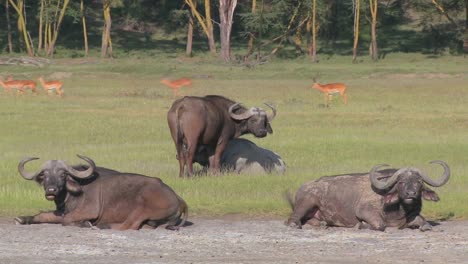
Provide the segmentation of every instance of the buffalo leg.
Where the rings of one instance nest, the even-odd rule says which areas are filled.
[[[186,161],[186,156],[183,150],[179,152],[178,151],[177,157],[179,161],[179,177],[184,177],[184,172]]]
[[[293,212],[289,218],[285,223],[288,226],[300,229],[302,228],[302,220],[307,221],[310,219],[304,219],[311,215],[313,217],[317,211],[318,210],[318,206],[315,198],[309,197],[305,198],[307,199],[301,199],[296,201],[296,204]]]
[[[219,174],[220,172],[220,163],[221,157],[227,145],[227,140],[221,139],[220,139],[217,144],[214,155],[213,156],[211,160],[210,158],[210,171],[214,174]]]
[[[14,218],[15,224],[26,225],[32,224],[49,223],[55,223],[55,224],[64,222],[63,221],[63,217],[58,213],[54,211],[52,212],[48,212],[40,213],[36,215],[32,216],[21,216]]]
[[[366,222],[369,226],[370,224],[370,229],[376,230],[383,231],[385,230],[386,226],[385,222],[379,212],[379,210],[377,210],[373,207],[368,205],[364,206],[361,206],[361,207],[357,209],[356,217],[360,220]],[[363,228],[366,225],[362,225]]]
[[[427,222],[423,216],[419,215],[418,215],[411,221],[410,221],[401,228],[407,227],[412,228],[418,228],[422,231],[427,231],[432,229],[432,226]]]
[[[94,210],[90,207],[86,207],[82,209],[76,209],[67,214],[63,217],[63,222],[61,223],[65,226],[73,226],[86,227],[90,226],[85,222],[90,221],[92,221],[98,218],[98,208],[94,209]]]

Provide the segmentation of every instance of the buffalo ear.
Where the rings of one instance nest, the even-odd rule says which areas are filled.
[[[82,191],[82,189],[79,183],[75,181],[72,177],[68,176],[66,182],[66,187],[67,191],[71,193],[72,194],[77,195],[81,193]]]
[[[392,192],[384,195],[384,205],[391,205],[397,203],[399,200],[398,193],[396,192]]]
[[[268,133],[272,134],[273,132],[272,128],[269,122],[267,122],[267,124],[266,128]]]
[[[436,192],[432,190],[425,186],[423,186],[422,191],[422,195],[423,199],[430,201],[432,201],[436,202],[440,200],[439,197]]]
[[[38,184],[42,185],[42,184],[44,180],[44,175],[45,174],[41,173],[34,178],[34,179]]]

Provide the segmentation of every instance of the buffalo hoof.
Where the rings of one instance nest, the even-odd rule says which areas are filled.
[[[83,223],[82,227],[89,228],[93,230],[100,230],[102,229],[92,224],[91,221],[86,221],[84,222]]]
[[[15,221],[15,225],[27,225],[31,223],[32,219],[32,217],[30,216],[19,216],[21,217],[17,217],[13,220]]]
[[[286,226],[298,229],[302,229],[302,225],[300,223],[293,221],[289,220],[284,223]]]
[[[178,231],[179,229],[179,227],[172,225],[167,225],[165,228],[165,229],[173,231]]]
[[[421,232],[422,231],[423,232],[432,230],[432,226],[428,223],[426,223],[419,228]]]

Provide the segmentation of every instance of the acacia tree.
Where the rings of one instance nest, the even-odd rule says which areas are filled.
[[[68,7],[70,0],[40,0],[39,17],[38,42],[38,51],[45,50],[47,56],[53,55],[58,37],[60,28]]]
[[[18,29],[20,33],[23,37],[24,43],[25,43],[27,52],[29,56],[34,56],[34,51],[32,45],[31,46],[32,41],[30,36],[27,31],[26,24],[26,20],[24,14],[24,0],[16,0],[16,2],[13,0],[9,0],[9,2],[13,8],[14,8],[18,15]]]
[[[57,40],[60,27],[61,24],[63,20],[67,7],[69,3],[69,0],[63,0],[63,2],[59,1],[57,1],[57,10],[55,18],[56,18],[51,28],[52,32],[51,36],[51,40],[49,43],[47,51],[47,56],[51,56],[53,53],[55,49],[55,45]]]
[[[192,52],[193,37],[194,25],[194,21],[192,13],[189,12],[189,18],[187,34],[186,52],[186,56],[191,56]]]
[[[107,56],[112,57],[112,50],[111,29],[112,22],[111,13],[111,5],[113,4],[114,0],[104,0],[102,1],[103,5],[103,12],[104,22],[102,34],[101,49],[101,57],[105,57]]]
[[[313,0],[312,7],[312,16],[309,16],[310,18],[307,23],[307,26],[308,32],[311,32],[311,37],[312,37],[311,41],[309,41],[308,45],[309,55],[312,59],[313,62],[317,62],[317,58],[316,54],[317,50],[316,38],[317,32],[317,21],[316,17],[317,13],[317,1]]]
[[[226,62],[230,62],[231,58],[231,46],[230,41],[232,28],[234,11],[237,4],[237,0],[220,0],[219,12],[220,14],[220,32],[221,52],[220,54],[222,59]]]
[[[201,27],[202,27],[203,31],[207,37],[209,46],[209,49],[212,54],[216,54],[216,47],[214,38],[212,18],[211,15],[211,4],[210,0],[204,0],[204,5],[205,13],[204,17],[197,9],[197,5],[196,0],[185,0],[185,3],[189,6],[191,10],[192,16],[196,18]],[[189,27],[190,29],[190,24]]]
[[[253,33],[250,33],[249,35],[248,48],[247,53],[247,57],[251,55],[253,53],[254,47],[254,41],[255,37]],[[256,0],[252,0],[251,10],[251,14],[254,15],[256,14],[257,10],[257,2]],[[263,6],[263,0],[262,1],[262,8]]]
[[[371,16],[371,45],[369,51],[370,51],[370,55],[374,61],[378,59],[377,40],[376,30],[377,18],[378,0],[369,0],[369,4]]]
[[[464,51],[468,53],[468,0],[465,0],[465,26],[464,39],[464,43],[463,47]]]
[[[83,28],[83,32],[85,51],[85,52],[86,57],[89,53],[88,41],[87,32],[86,20],[85,15],[85,11],[84,0],[81,0],[80,3],[80,12],[82,23]]]
[[[9,1],[7,0],[5,0],[5,9],[6,17],[7,27],[7,31],[8,47],[9,53],[13,53],[12,41],[11,28],[10,20],[9,5]]]
[[[353,34],[354,38],[353,43],[353,63],[356,63],[357,59],[358,44],[359,36],[359,31],[360,11],[360,0],[353,0],[353,7],[354,19]]]

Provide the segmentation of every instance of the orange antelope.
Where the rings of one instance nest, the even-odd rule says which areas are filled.
[[[314,80],[314,85],[313,83],[312,88],[317,89],[324,93],[325,97],[325,105],[328,107],[333,94],[335,94],[339,93],[343,98],[344,103],[346,106],[347,102],[346,88],[346,84],[340,83],[320,84]]]
[[[38,79],[40,82],[42,86],[44,91],[50,92],[51,90],[55,90],[56,94],[60,96],[63,96],[63,92],[64,93],[62,88],[63,84],[63,82],[58,80],[49,81],[45,81],[42,75]]]
[[[36,87],[36,82],[35,82],[31,80],[12,80],[12,78],[9,78],[5,81],[0,80],[0,85],[1,85],[10,93],[12,93],[12,89],[17,89],[18,93],[23,94],[24,94],[25,89],[31,89],[34,94],[37,94]]]
[[[166,79],[168,78],[164,78],[159,82],[166,85],[172,89],[173,89],[174,95],[174,96],[178,96],[178,89],[184,86],[191,86],[192,84],[192,80],[189,78],[182,78],[174,80]]]

